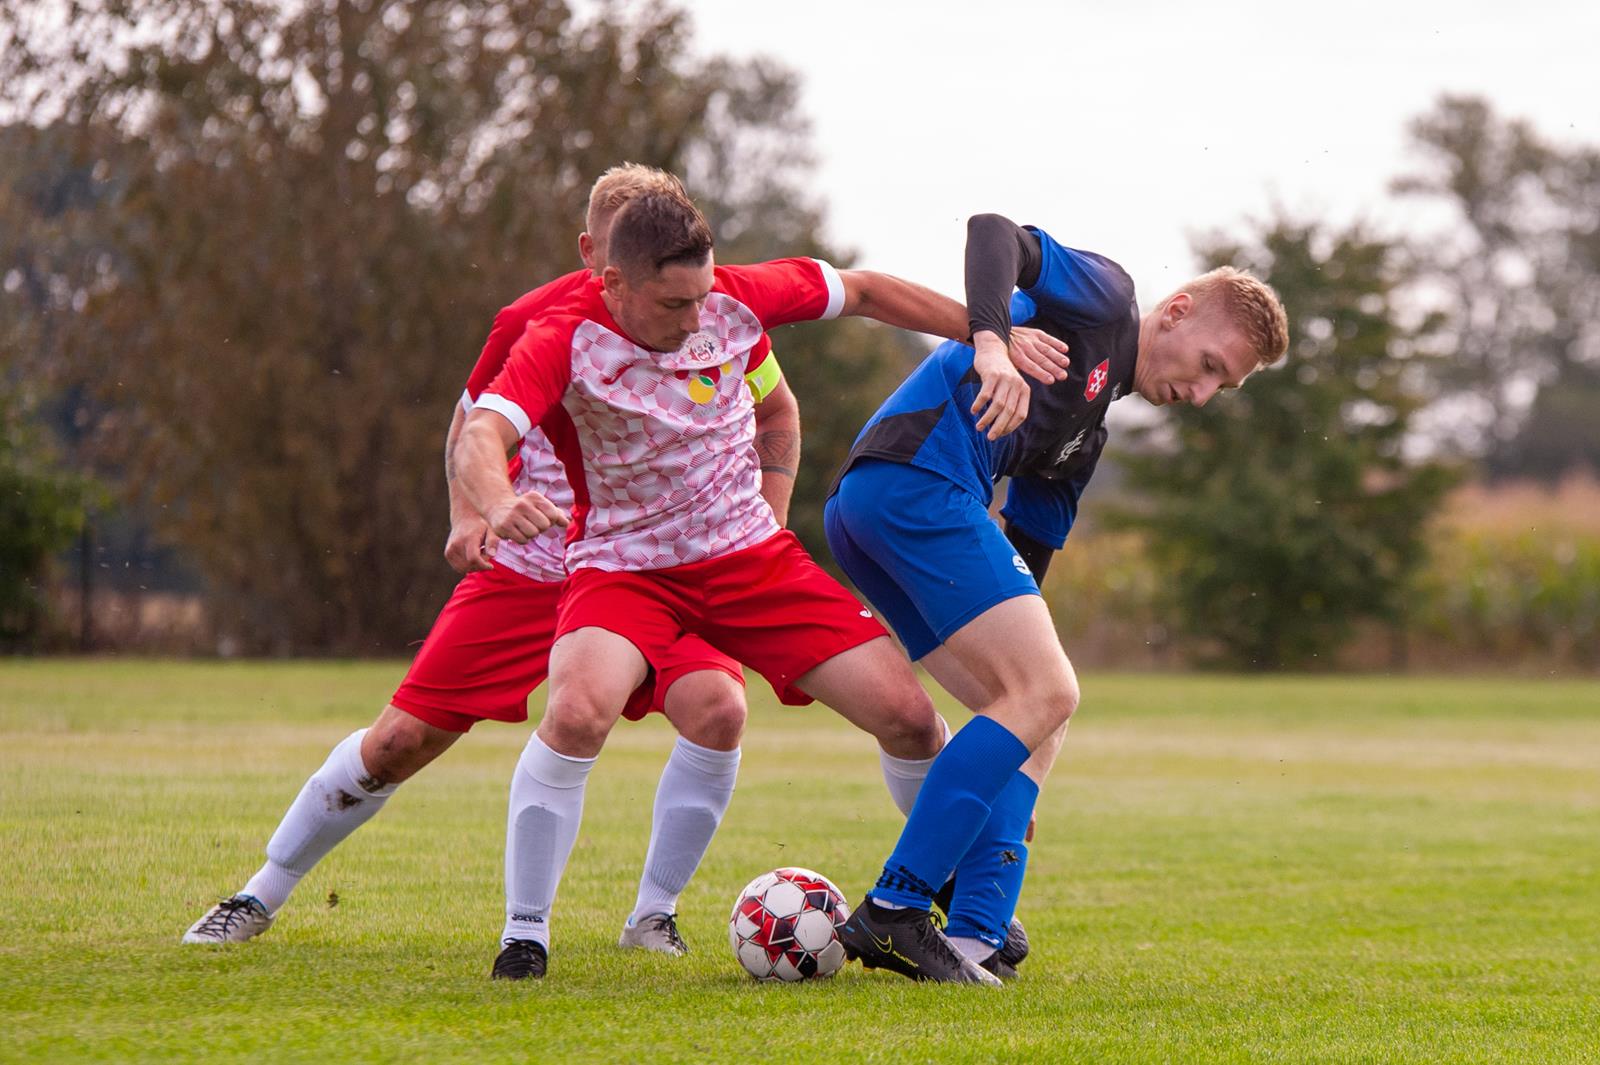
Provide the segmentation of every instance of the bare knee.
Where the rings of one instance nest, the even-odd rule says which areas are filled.
[[[875,736],[885,752],[898,758],[923,759],[934,757],[943,746],[945,730],[928,694],[908,672],[908,683],[896,686],[883,697],[881,722]]]
[[[687,675],[672,684],[665,695],[663,711],[682,737],[690,742],[714,750],[731,751],[739,747],[748,714],[743,686],[727,674],[714,670],[705,670]]]
[[[985,712],[1008,728],[1034,751],[1053,741],[1059,746],[1065,727],[1078,707],[1080,694],[1077,680],[1069,665],[1064,671],[1043,672],[1030,676],[1020,683],[1006,688],[1000,697]]]
[[[396,706],[389,705],[363,737],[360,751],[363,765],[379,785],[397,784],[404,781],[428,764],[455,742],[461,734],[449,731],[427,723]]]
[[[571,685],[551,694],[545,714],[537,730],[539,737],[554,751],[571,757],[588,758],[597,756],[621,712],[621,707],[595,690],[579,685]]]
[[[1038,695],[1041,704],[1051,709],[1051,717],[1057,722],[1056,737],[1057,746],[1064,737],[1064,727],[1078,708],[1081,695],[1076,675],[1069,669],[1065,674],[1057,678]]]

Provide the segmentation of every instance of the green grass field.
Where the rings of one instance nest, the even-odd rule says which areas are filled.
[[[527,729],[485,725],[400,791],[384,812],[312,873],[266,937],[228,950],[180,947],[178,935],[211,901],[243,884],[284,807],[333,743],[374,716],[404,669],[398,664],[194,664],[97,661],[0,662],[0,1061],[892,1061],[1594,1062],[1600,1059],[1600,684],[1491,680],[1090,676],[1066,753],[1042,800],[1022,914],[1036,948],[1020,981],[1003,990],[923,987],[852,966],[837,979],[799,986],[759,986],[744,976],[726,947],[726,918],[734,894],[751,876],[782,863],[817,867],[857,899],[894,840],[899,820],[881,785],[871,743],[823,710],[780,710],[757,683],[738,795],[682,908],[689,958],[643,957],[612,946],[634,894],[656,776],[671,742],[662,722],[619,726],[590,783],[585,824],[560,894],[550,977],[537,985],[494,985],[486,978],[500,924],[504,786]]]

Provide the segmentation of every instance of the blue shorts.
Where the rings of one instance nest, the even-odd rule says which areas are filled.
[[[825,507],[825,532],[834,557],[852,581],[897,634],[912,660],[920,659],[985,610],[1011,598],[1040,592],[1026,565],[981,500],[942,475],[908,464],[864,457],[851,466]]]

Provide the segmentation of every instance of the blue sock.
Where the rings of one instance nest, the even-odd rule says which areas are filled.
[[[878,901],[918,909],[929,910],[935,890],[944,883],[990,817],[990,806],[1030,754],[1025,744],[1010,731],[988,717],[976,716],[953,737],[934,761],[894,851],[869,896]]]
[[[997,948],[1004,944],[1024,878],[1028,853],[1025,841],[1026,831],[1039,791],[1038,785],[1019,769],[991,806],[990,816],[981,833],[957,865],[954,897],[945,931],[947,935],[975,938]]]

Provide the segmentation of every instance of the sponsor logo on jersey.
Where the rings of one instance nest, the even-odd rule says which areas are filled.
[[[706,404],[716,398],[717,386],[724,374],[731,373],[735,367],[731,361],[719,367],[712,367],[699,371],[676,371],[679,379],[686,380],[689,397],[697,404]]]
[[[1052,463],[1058,465],[1064,463],[1075,453],[1080,449],[1088,430],[1086,428],[1080,430],[1077,435],[1062,445]]]
[[[1092,401],[1096,399],[1108,381],[1109,373],[1109,359],[1105,359],[1089,373],[1084,395],[1086,400]]]

